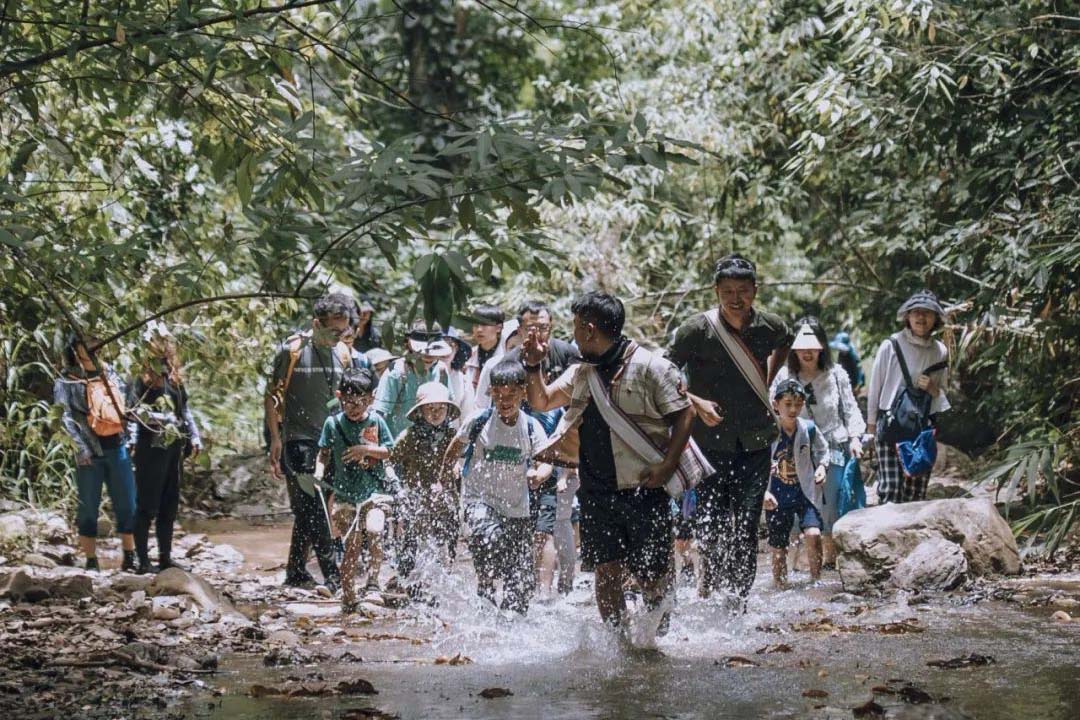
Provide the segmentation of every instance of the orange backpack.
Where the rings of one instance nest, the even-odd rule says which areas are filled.
[[[124,429],[123,416],[125,412],[124,399],[116,383],[108,379],[103,368],[102,376],[86,381],[87,419],[91,430],[99,437],[111,437],[122,433]]]

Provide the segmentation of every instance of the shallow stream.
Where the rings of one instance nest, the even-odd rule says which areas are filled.
[[[966,605],[960,597],[868,599],[845,595],[834,572],[813,588],[798,573],[792,590],[777,592],[760,575],[746,615],[732,618],[719,602],[698,600],[691,587],[680,587],[669,635],[658,640],[658,652],[634,651],[601,625],[591,598],[591,575],[581,575],[571,596],[546,604],[534,604],[525,618],[509,619],[486,607],[473,596],[466,565],[460,564],[453,574],[430,571],[439,607],[403,610],[396,618],[370,621],[356,618],[343,626],[334,603],[304,602],[289,605],[288,612],[313,618],[304,646],[339,660],[279,668],[265,668],[258,658],[226,657],[216,684],[225,695],[193,701],[191,715],[208,718],[340,718],[357,708],[373,708],[399,718],[852,718],[853,709],[875,699],[887,717],[1070,720],[1080,717],[1080,624],[1051,621],[1051,610],[1023,610],[1013,603],[986,601]],[[292,699],[248,697],[251,685],[324,680],[332,683],[359,678],[373,682],[378,695]],[[960,669],[939,669],[926,663],[973,655],[992,657],[993,663]],[[507,689],[513,694],[488,700],[479,694],[487,688]],[[472,661],[461,665],[435,664],[457,655]]]

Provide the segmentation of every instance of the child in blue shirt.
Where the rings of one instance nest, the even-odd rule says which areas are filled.
[[[801,383],[792,378],[781,382],[774,393],[773,406],[779,417],[780,435],[771,445],[771,469],[769,486],[764,501],[768,531],[768,543],[772,551],[772,569],[775,586],[782,588],[787,586],[787,550],[793,523],[797,521],[806,538],[811,578],[816,581],[820,576],[822,561],[821,530],[822,524],[820,511],[829,455],[827,442],[811,423],[799,417],[805,403],[806,393]]]
[[[365,521],[370,507],[361,508],[362,504],[374,494],[384,491],[386,476],[384,462],[390,456],[393,440],[385,421],[370,409],[378,382],[374,372],[368,368],[345,369],[336,394],[343,410],[330,416],[324,424],[319,442],[321,463],[333,470],[329,480],[334,489],[333,522],[339,532],[347,537],[341,566],[342,600],[342,613],[354,612],[356,608],[355,577],[362,552],[366,549],[368,556],[368,589],[378,589],[378,576],[383,558],[379,535],[366,532]]]

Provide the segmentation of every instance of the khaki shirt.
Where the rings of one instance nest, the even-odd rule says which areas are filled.
[[[690,405],[679,370],[661,355],[631,343],[627,358],[611,384],[611,400],[642,429],[659,448],[666,449],[670,436],[670,428],[666,416],[685,410]],[[581,364],[570,367],[548,387],[549,394],[562,393],[570,397],[567,411],[546,446],[555,445],[567,432],[579,426],[583,414],[591,399],[587,375],[588,365]],[[618,489],[632,489],[640,486],[640,473],[648,464],[626,443],[612,431],[611,440],[616,468]]]

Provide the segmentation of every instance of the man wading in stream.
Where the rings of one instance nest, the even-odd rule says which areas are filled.
[[[306,569],[307,555],[313,547],[326,585],[333,593],[339,584],[339,571],[334,561],[327,511],[318,492],[308,493],[298,480],[297,475],[314,473],[319,439],[326,419],[336,406],[335,392],[345,370],[354,364],[352,350],[340,340],[353,321],[354,299],[341,293],[332,293],[315,301],[312,329],[290,337],[279,348],[275,356],[265,399],[266,423],[270,433],[270,469],[274,478],[280,480],[284,474],[294,519],[285,582],[286,586],[314,586],[314,579]]]
[[[625,314],[622,302],[610,295],[590,292],[577,299],[572,307],[575,339],[584,362],[570,367],[548,386],[542,371],[548,349],[542,335],[533,328],[524,340],[522,357],[528,375],[527,400],[534,410],[548,411],[568,405],[567,413],[536,459],[564,464],[579,464],[582,548],[584,557],[596,567],[596,600],[602,620],[618,626],[626,610],[623,592],[624,571],[639,580],[649,609],[660,607],[671,586],[672,535],[669,498],[664,488],[680,466],[680,458],[688,440],[694,415],[675,366],[622,335]],[[629,443],[608,423],[608,417],[627,417],[646,437]],[[640,456],[642,442],[666,449],[660,461],[650,464]],[[574,429],[581,443],[574,454]]]
[[[753,308],[758,282],[754,263],[734,253],[718,261],[714,278],[719,307],[693,317],[678,329],[667,357],[684,370],[698,420],[694,423],[693,437],[717,472],[698,487],[695,533],[704,565],[699,593],[706,598],[716,589],[731,592],[731,610],[742,612],[756,573],[757,529],[770,472],[769,446],[778,432],[767,389],[786,357],[794,335],[781,317]]]

